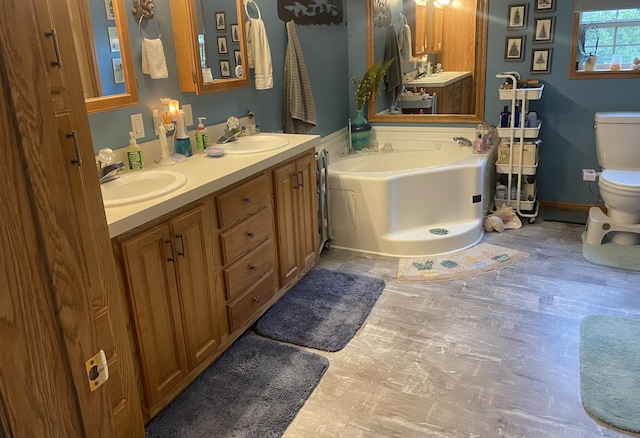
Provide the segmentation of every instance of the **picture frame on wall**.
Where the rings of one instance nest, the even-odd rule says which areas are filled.
[[[222,37],[217,37],[217,53],[220,54],[228,54],[228,51],[227,40],[225,36],[220,36]]]
[[[540,49],[532,49],[531,64],[531,73],[535,74],[539,74],[550,73],[552,48],[544,48]]]
[[[106,18],[109,20],[115,20],[115,16],[113,6],[113,0],[104,0],[105,9],[106,13]]]
[[[534,12],[551,12],[555,11],[555,0],[534,0]]]
[[[118,35],[116,27],[112,27],[110,26],[106,29],[108,30],[108,34],[110,49],[111,52],[120,52],[120,47]]]
[[[220,72],[220,76],[223,78],[227,78],[231,77],[231,73],[230,64],[228,60],[220,60],[219,62]]]
[[[216,12],[215,15],[215,22],[216,30],[218,31],[222,31],[226,30],[226,22],[225,13],[223,12]]]
[[[112,66],[114,78],[114,82],[118,84],[121,83],[125,83],[124,72],[121,58],[115,58],[113,59],[112,60]]]
[[[527,19],[528,3],[524,3],[522,4],[512,4],[508,6],[508,15],[507,30],[519,30],[526,29]]]
[[[555,17],[551,16],[552,17],[535,18],[534,23],[534,36],[533,43],[549,43],[553,41],[554,25]]]
[[[524,57],[525,41],[526,37],[523,35],[519,36],[507,36],[505,42],[505,46],[504,61],[523,61]]]
[[[239,25],[237,24],[231,24],[230,28],[231,30],[231,39],[233,43],[239,43],[240,41],[240,34]]]

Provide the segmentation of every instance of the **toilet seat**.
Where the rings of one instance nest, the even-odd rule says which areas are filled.
[[[605,188],[613,192],[627,195],[631,195],[635,194],[640,195],[640,170],[633,169],[606,169],[601,172],[599,182],[600,186]]]

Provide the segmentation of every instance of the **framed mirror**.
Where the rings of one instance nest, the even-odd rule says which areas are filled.
[[[247,87],[251,84],[246,69],[246,46],[244,18],[244,9],[242,0],[171,0],[171,16],[174,33],[180,90],[199,94]]]
[[[68,8],[72,18],[73,33],[87,111],[91,113],[123,107],[138,103],[137,85],[134,70],[126,11],[125,0],[67,0]]]
[[[388,0],[385,5],[386,11],[374,11],[375,0],[368,0],[366,4],[367,36],[367,65],[371,66],[377,59],[384,59],[386,38],[391,24],[397,33],[405,22],[410,26],[413,36],[413,59],[402,62],[402,89],[417,93],[436,93],[436,107],[419,108],[413,103],[403,108],[403,103],[393,99],[383,91],[374,104],[370,102],[368,106],[368,119],[372,122],[461,123],[481,123],[484,117],[484,99],[488,6],[488,0],[455,0],[444,6],[434,6],[434,0]],[[428,74],[426,65],[430,61],[434,70],[439,63],[444,71]],[[416,57],[416,35],[424,35],[425,44],[418,48]],[[379,21],[382,15],[389,17],[383,21]],[[432,46],[429,42],[435,40],[436,44]]]

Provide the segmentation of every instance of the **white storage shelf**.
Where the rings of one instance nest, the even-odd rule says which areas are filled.
[[[509,205],[508,203],[510,202],[510,206],[514,208],[518,208],[519,210],[528,211],[533,211],[536,204],[537,192],[536,192],[533,200],[530,201],[526,200],[521,200],[518,206],[518,201],[513,199],[509,201],[505,199],[496,199],[494,196],[494,202],[497,209],[504,205]]]
[[[525,96],[527,100],[538,100],[541,98],[544,85],[542,85],[538,88],[519,88],[515,90],[516,97],[515,95],[516,100],[521,100],[525,98]],[[513,100],[514,90],[512,89],[499,89],[500,100]]]
[[[537,168],[538,164],[537,161],[535,165],[522,165],[522,175],[535,175]],[[496,162],[496,172],[500,174],[509,174],[509,164],[500,164]],[[513,174],[517,174],[520,167],[519,165],[513,165],[511,173]]]
[[[529,128],[515,127],[514,132],[514,139],[520,139],[523,133],[523,138],[538,138],[541,125],[541,121],[539,120],[536,128]],[[511,131],[511,127],[499,127],[498,130],[499,137],[510,138]]]

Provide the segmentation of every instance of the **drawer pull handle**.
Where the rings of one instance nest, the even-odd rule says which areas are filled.
[[[179,256],[185,257],[185,251],[183,235],[181,234],[177,234],[175,238],[180,239],[181,245],[181,251],[180,251],[176,254]]]
[[[260,302],[260,298],[259,296],[255,296],[254,298],[253,296],[253,300],[255,303],[259,303]]]
[[[76,131],[72,131],[65,134],[67,138],[72,138],[74,147],[76,158],[72,159],[71,163],[75,164],[79,167],[83,166],[82,165],[82,160],[80,154],[80,148],[79,146],[77,133]]]
[[[167,261],[175,263],[174,258],[174,252],[173,241],[170,239],[168,239],[164,241],[170,245],[171,252],[169,257],[167,257]]]
[[[251,270],[255,272],[255,270],[256,272],[258,268],[257,265],[252,265],[250,268]]]
[[[55,67],[62,68],[62,63],[59,46],[56,30],[52,29],[44,33],[46,37],[52,37],[53,43],[56,59],[55,61],[50,61],[50,66]]]
[[[251,197],[247,196],[244,199],[244,200],[246,203],[250,203],[251,201]]]
[[[249,238],[253,238],[255,235],[255,233],[253,232],[248,232],[247,235]]]

